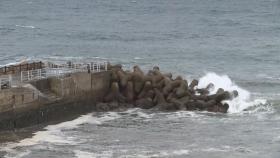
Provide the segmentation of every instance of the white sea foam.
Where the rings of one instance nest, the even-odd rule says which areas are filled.
[[[264,99],[259,99],[253,100],[252,101],[250,92],[242,88],[237,85],[226,75],[218,75],[215,73],[214,73],[210,72],[212,73],[207,73],[206,75],[199,79],[199,83],[198,88],[205,88],[209,83],[213,83],[215,86],[210,92],[210,94],[214,94],[219,88],[223,88],[224,90],[229,91],[237,90],[239,94],[238,97],[237,97],[230,101],[224,101],[230,105],[228,112],[231,113],[238,113],[248,108],[249,107],[262,104],[266,104],[267,101]]]
[[[111,151],[104,151],[99,153],[87,152],[88,151],[75,150],[74,152],[76,157],[79,158],[109,158],[113,157],[113,152]]]
[[[68,144],[72,144],[78,143],[71,137],[66,137],[63,133],[62,131],[76,128],[80,125],[85,124],[97,124],[99,125],[106,121],[116,119],[120,117],[121,116],[114,112],[109,112],[107,113],[106,113],[100,117],[94,117],[91,112],[91,114],[83,115],[80,117],[74,120],[65,122],[55,125],[50,125],[46,127],[45,126],[46,131],[42,131],[36,132],[34,136],[32,138],[28,138],[23,140],[18,144],[16,145],[23,146],[29,146],[34,145],[41,142],[57,143]]]
[[[180,150],[176,150],[171,153],[174,155],[188,155],[189,154],[189,150],[185,150],[184,149]]]
[[[243,152],[241,153],[247,152],[245,153],[253,152],[255,152],[250,149],[245,147],[240,146],[234,147],[226,145],[225,146],[217,147],[211,147],[204,149],[195,150],[193,151],[202,152],[200,151],[207,152]]]
[[[122,158],[136,158],[134,157],[141,158],[149,158],[153,157],[155,158],[168,157],[181,156],[185,155],[189,155],[189,150],[183,149],[179,149],[181,150],[175,150],[159,151],[137,151],[137,153],[131,154],[126,154],[122,156],[119,157]]]
[[[137,120],[138,118],[141,119],[149,119],[153,118],[154,114],[155,115],[154,113],[150,114],[151,113],[146,113],[143,109],[137,108],[132,108],[134,109],[129,109],[122,113],[124,113],[130,115],[136,116]]]
[[[74,152],[76,157],[79,158],[95,158],[96,157],[94,153],[83,151],[79,150],[75,150]]]
[[[117,157],[122,158],[148,158],[155,157],[153,158],[169,157],[180,156],[189,155],[190,151],[185,149],[179,149],[177,150],[166,150],[158,151],[140,150],[135,150],[135,152],[134,152],[130,150],[119,150],[116,152],[121,153],[121,155]],[[113,157],[114,153],[114,151],[101,151],[97,153],[85,151],[77,150],[74,151],[76,157],[79,158],[97,158],[102,157],[106,158]]]
[[[96,117],[91,113],[86,115],[82,115],[82,116],[74,120],[61,123],[54,125],[50,125],[44,128],[44,131],[39,131],[35,133],[33,137],[24,139],[17,143],[10,143],[8,144],[4,147],[0,149],[0,151],[4,151],[8,153],[6,157],[8,158],[11,153],[13,158],[21,155],[27,151],[21,152],[15,152],[17,147],[22,147],[33,146],[38,144],[45,143],[60,145],[68,144],[71,145],[79,144],[80,142],[74,137],[70,136],[65,133],[65,130],[75,129],[76,128],[80,125],[85,124],[95,124],[99,125],[107,121],[113,120],[119,118],[120,116],[118,113],[114,112],[107,112],[109,113],[104,113],[102,116]],[[15,154],[12,153],[17,153]]]
[[[174,119],[189,118],[198,118],[202,116],[204,116],[198,113],[199,112],[189,111],[176,111],[178,112],[168,113],[167,118],[170,119]]]
[[[87,152],[85,151],[75,150],[74,152],[76,157],[79,158],[94,158],[94,156],[95,158],[94,153]]]
[[[138,57],[134,57],[134,60],[141,60],[145,58]]]
[[[15,25],[18,27],[27,28],[31,28],[32,29],[37,28],[35,26],[27,25]]]
[[[33,61],[33,58],[31,57],[21,57],[17,59],[16,60],[15,62],[11,62],[3,65],[0,65],[0,67],[8,66],[21,64],[27,62]]]
[[[146,119],[151,119],[153,116],[153,114],[149,114],[139,111],[138,110],[137,114],[139,117],[143,119],[143,118]]]
[[[206,148],[208,149],[204,149],[201,151],[210,152],[227,152],[230,150],[223,148]]]
[[[31,153],[31,151],[29,150],[25,150],[27,151],[24,151],[16,155],[16,156],[12,154],[5,155],[5,157],[3,158],[20,158],[25,157]]]

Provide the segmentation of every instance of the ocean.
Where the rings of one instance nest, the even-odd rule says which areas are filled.
[[[212,82],[216,85],[227,90],[237,89],[240,93],[238,98],[230,102],[229,112],[225,114],[193,111],[163,112],[149,110],[131,109],[121,112],[92,112],[73,120],[47,126],[36,131],[32,131],[33,135],[19,141],[0,143],[0,157],[7,158],[105,158],[109,157],[126,158],[150,157],[231,158],[241,157],[246,158],[280,158],[280,12],[280,0],[116,0],[0,0],[0,65],[13,63],[24,58],[35,60],[64,60],[103,59],[115,63],[123,64],[125,68],[129,69],[134,65],[139,65],[145,70],[151,69],[155,65],[159,66],[163,72],[171,72],[175,75],[180,75],[189,80],[196,78],[200,80],[200,86],[204,86],[205,82]]]

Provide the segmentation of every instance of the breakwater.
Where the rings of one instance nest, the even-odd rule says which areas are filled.
[[[151,70],[145,73],[141,70],[139,66],[134,66],[132,71],[124,71],[121,65],[116,65],[111,68],[112,75],[111,78],[110,89],[103,99],[103,104],[97,104],[98,109],[105,110],[121,107],[124,105],[128,105],[128,107],[135,107],[147,109],[154,109],[164,111],[189,110],[191,111],[195,110],[226,113],[229,108],[228,104],[223,101],[227,100],[231,100],[238,96],[238,91],[235,90],[230,92],[221,88],[214,94],[210,94],[210,91],[216,86],[212,83],[210,83],[205,87],[201,88],[197,88],[199,81],[195,79],[188,83],[189,82],[181,77],[182,76],[173,77],[171,73],[167,73],[165,74],[161,72],[159,67],[156,66]]]
[[[89,66],[83,71],[77,72],[75,71],[66,73],[62,76],[52,76],[35,80],[29,80],[17,87],[8,88],[0,90],[0,130],[9,130],[58,120],[93,111],[105,111],[125,109],[135,107],[147,109],[153,109],[166,111],[187,110],[203,110],[215,112],[227,112],[229,105],[222,101],[232,99],[238,95],[238,91],[229,92],[219,89],[216,94],[210,95],[209,90],[215,86],[211,82],[207,87],[200,89],[197,88],[198,80],[193,80],[190,84],[180,76],[172,77],[171,73],[164,74],[160,71],[159,67],[155,67],[145,74],[138,66],[134,66],[133,71],[123,70],[121,65],[107,65],[105,66],[96,66],[106,71],[92,72]]]
[[[26,126],[44,123],[54,121],[75,115],[85,113],[89,111],[94,110],[96,102],[101,101],[104,94],[109,87],[110,72],[105,72],[95,73],[77,72],[61,78],[52,77],[31,82],[23,86],[25,87],[7,89],[0,91],[0,98],[1,102],[0,109],[0,129],[3,130],[26,127]]]

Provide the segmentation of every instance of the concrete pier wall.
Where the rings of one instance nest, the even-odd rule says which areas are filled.
[[[110,70],[105,72],[93,73],[80,72],[78,73],[69,74],[63,77],[57,78],[50,78],[34,81],[19,88],[13,88],[0,91],[0,130],[9,130],[28,126],[57,120],[89,112],[95,109],[96,102],[102,99],[109,89],[110,86],[111,74]]]
[[[39,97],[39,93],[36,90],[24,87],[20,87],[22,88],[13,88],[0,91],[0,113],[16,109],[24,108],[29,105],[26,104],[28,104],[37,101]]]
[[[96,99],[94,100],[98,100],[102,99],[109,89],[110,83],[111,72],[107,72],[93,73],[91,74],[83,72],[78,72],[80,73],[74,73],[62,78],[50,78],[49,81],[49,90],[54,93],[58,96],[64,98],[83,95],[90,95],[90,97]]]

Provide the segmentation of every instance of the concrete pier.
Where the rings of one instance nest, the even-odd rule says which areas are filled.
[[[53,77],[32,81],[16,88],[4,89],[0,91],[0,130],[8,130],[25,127],[30,125],[34,125],[57,120],[72,115],[85,113],[95,109],[96,102],[101,101],[108,90],[110,85],[111,75],[111,71],[103,71],[105,72],[91,73],[83,72],[71,73],[61,77]]]

